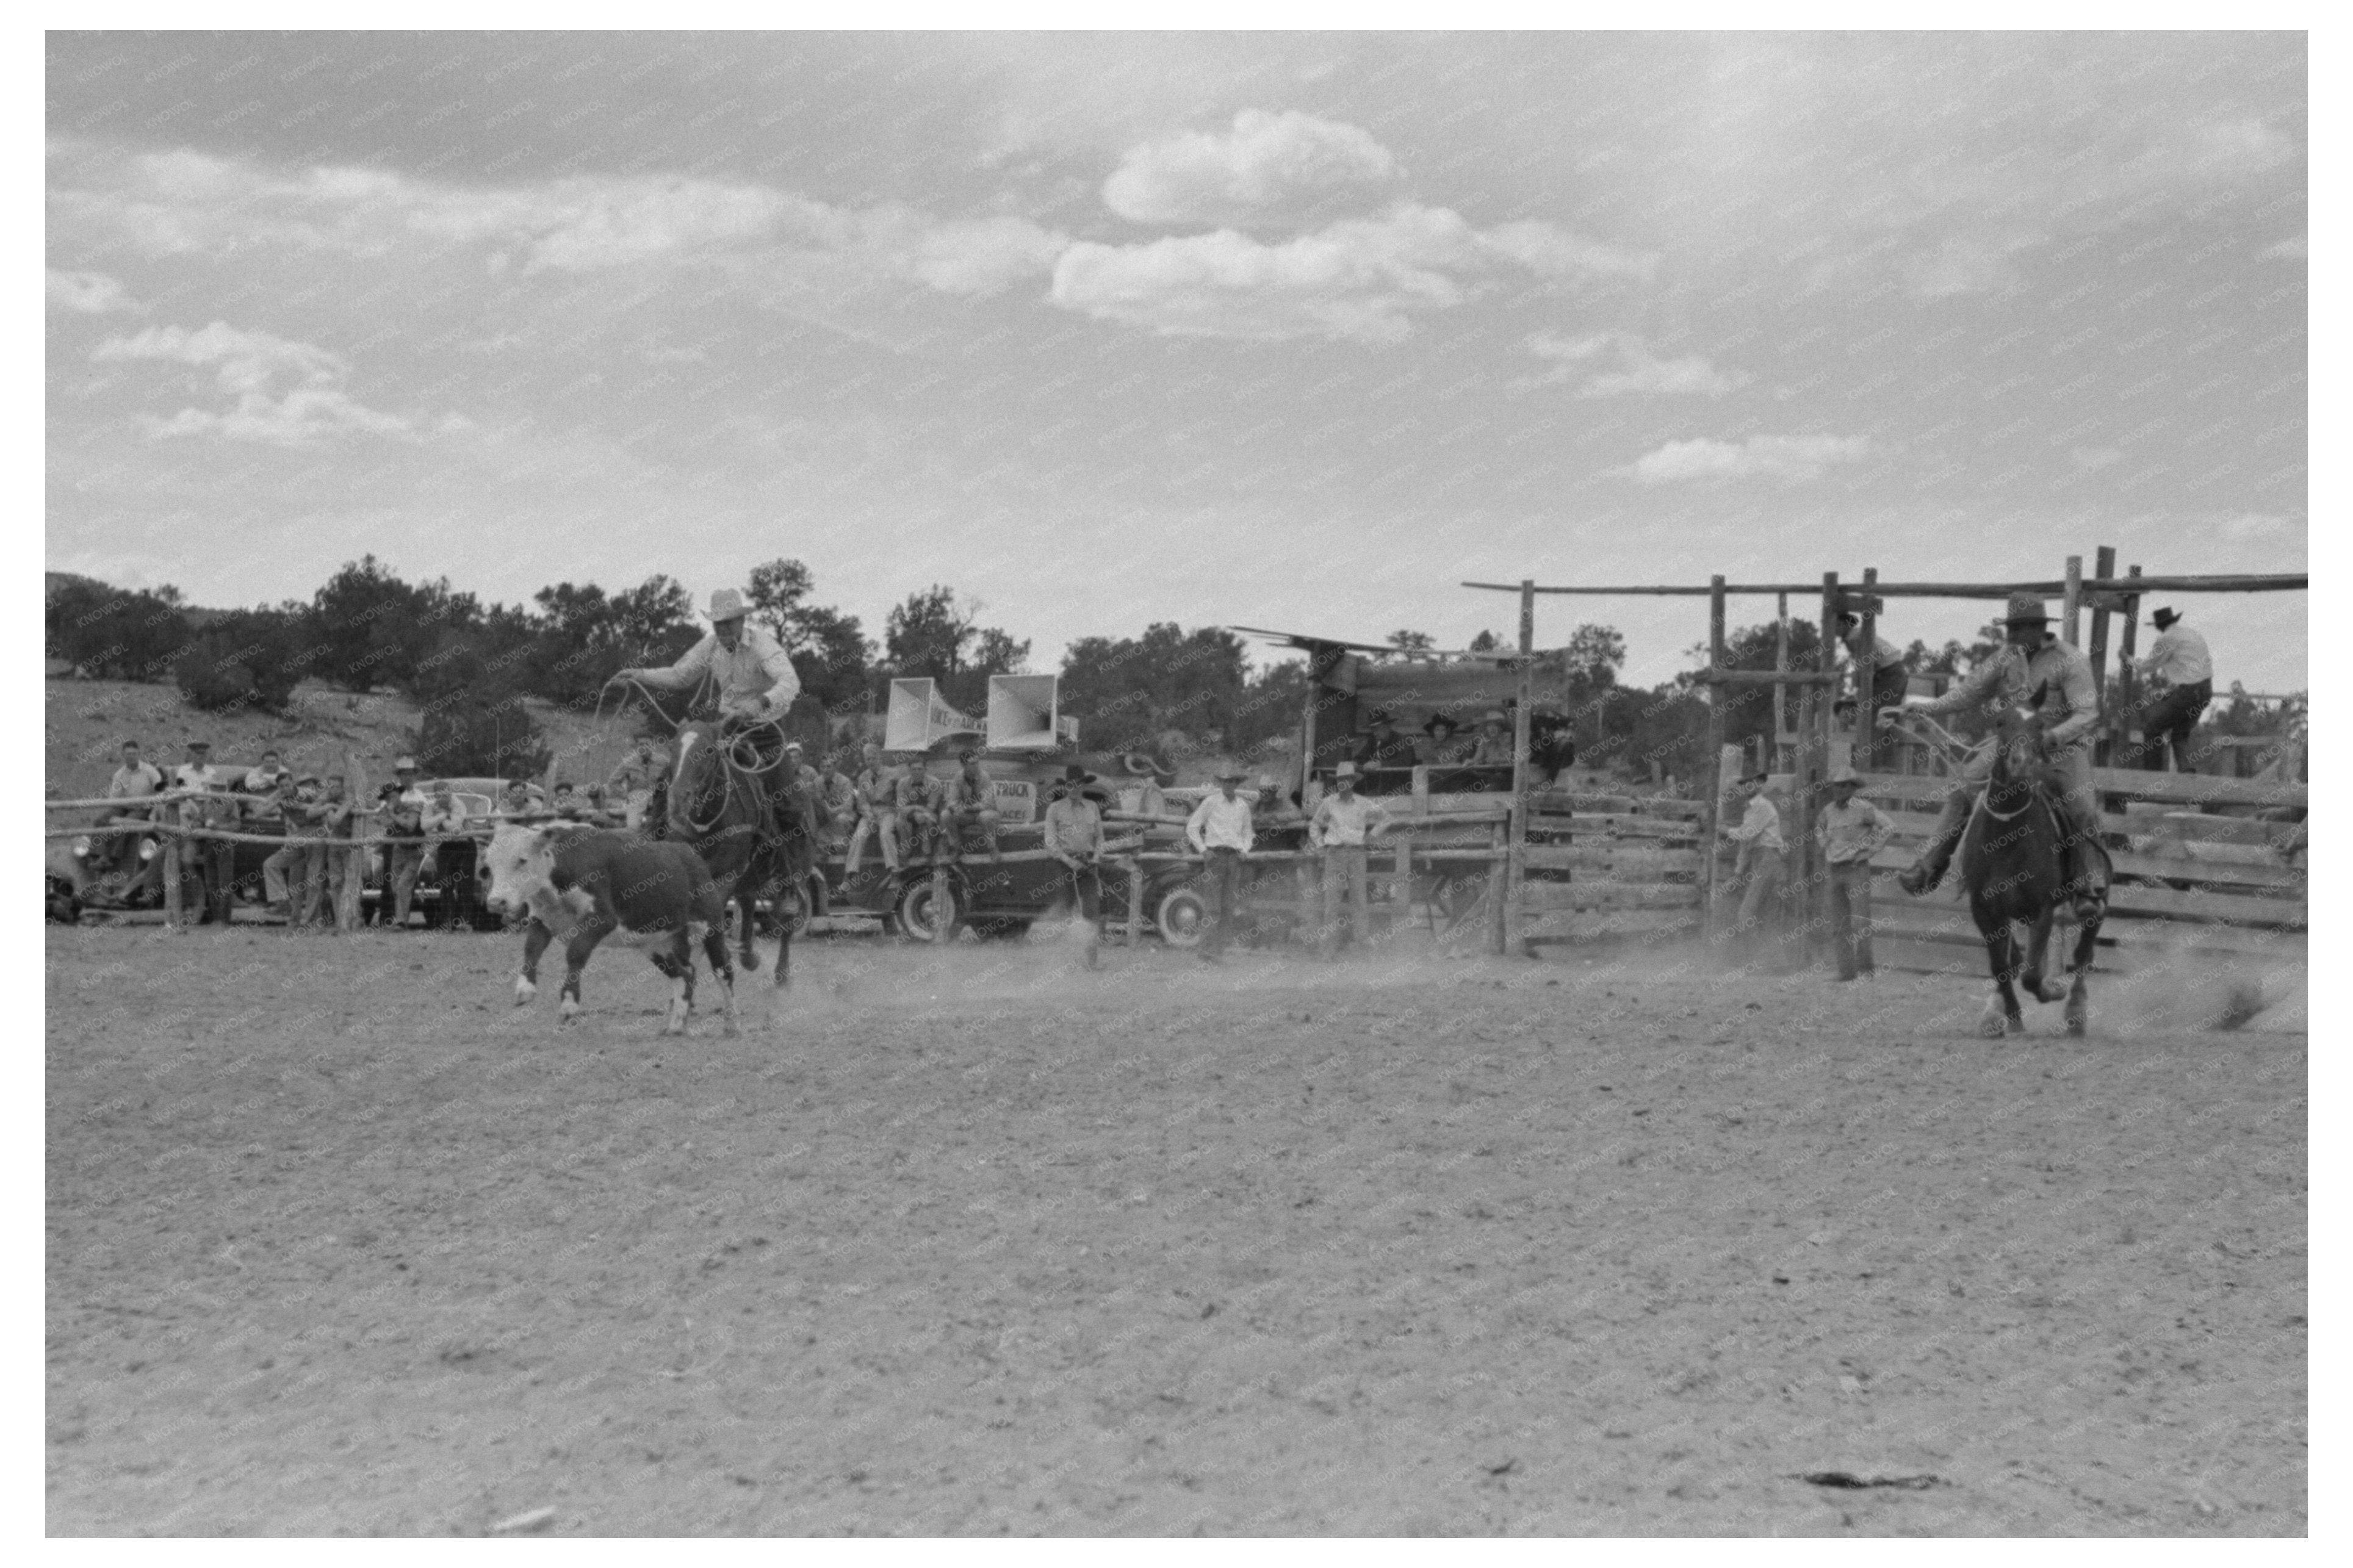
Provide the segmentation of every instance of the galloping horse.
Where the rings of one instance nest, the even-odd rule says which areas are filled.
[[[2095,837],[2087,842],[2090,877],[2083,883],[2068,881],[2065,822],[2053,799],[2058,784],[2050,776],[2041,721],[2025,709],[2005,710],[1999,721],[1989,783],[1967,826],[1958,849],[1960,879],[1986,948],[1996,988],[1980,1020],[1979,1033],[1989,1039],[2024,1031],[2017,979],[2042,1004],[2066,997],[2065,1022],[2069,1035],[2083,1035],[2089,1020],[2086,974],[2105,910],[2112,868]],[[2068,967],[2073,981],[2064,988],[2044,983],[2046,949],[2060,907],[2072,900],[2079,929]],[[2013,923],[2027,923],[2031,932],[2022,955],[2013,933]]]
[[[793,921],[782,899],[802,900],[815,865],[817,826],[814,807],[779,745],[773,760],[759,755],[752,731],[730,734],[715,722],[690,719],[678,729],[676,760],[662,819],[667,837],[688,844],[700,855],[739,912],[740,962],[748,972],[759,966],[754,945],[756,898],[764,889],[776,898],[781,930],[775,984],[782,989],[788,982]]]

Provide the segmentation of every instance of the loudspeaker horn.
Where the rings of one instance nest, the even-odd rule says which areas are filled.
[[[939,697],[935,682],[929,679],[898,679],[892,681],[883,742],[885,751],[922,753],[951,736],[977,733],[982,727],[970,717],[950,707]]]
[[[987,733],[987,745],[990,751],[1049,751],[1059,745],[1062,728],[1058,717],[1059,676],[1051,675],[997,675],[989,679]]]

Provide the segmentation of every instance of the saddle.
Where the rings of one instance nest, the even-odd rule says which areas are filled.
[[[2104,903],[2114,879],[2114,860],[2095,832],[2074,832],[2051,771],[2043,769],[2031,781],[2029,803],[2020,810],[2039,808],[2049,814],[2062,847],[2059,878],[2063,905],[2087,899]],[[1990,787],[1979,788],[1962,842],[1968,842],[1967,830],[1981,818],[1987,819],[1989,832],[1996,824],[2015,819],[2018,813],[1994,814],[1989,805]]]

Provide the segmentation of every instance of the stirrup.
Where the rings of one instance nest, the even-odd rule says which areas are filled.
[[[1898,873],[1895,879],[1899,888],[1908,895],[1917,897],[1933,890],[1941,881],[1942,870],[1934,869],[1923,863],[1915,863]]]

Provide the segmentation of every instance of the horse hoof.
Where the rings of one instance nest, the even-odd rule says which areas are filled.
[[[755,953],[745,950],[738,956],[741,966],[749,972],[760,968],[760,961]]]
[[[2024,1036],[2027,1031],[2021,1016],[2011,1015],[2005,1019],[2006,1034],[2013,1036]]]
[[[1980,1021],[1978,1031],[1980,1037],[1990,1039],[1999,1039],[2003,1038],[2006,1031],[2002,1020],[1998,1017]]]
[[[2065,1031],[2068,1036],[2077,1037],[2084,1037],[2087,1031],[2087,1020],[2078,1017],[2071,1017],[2066,1020]]]

